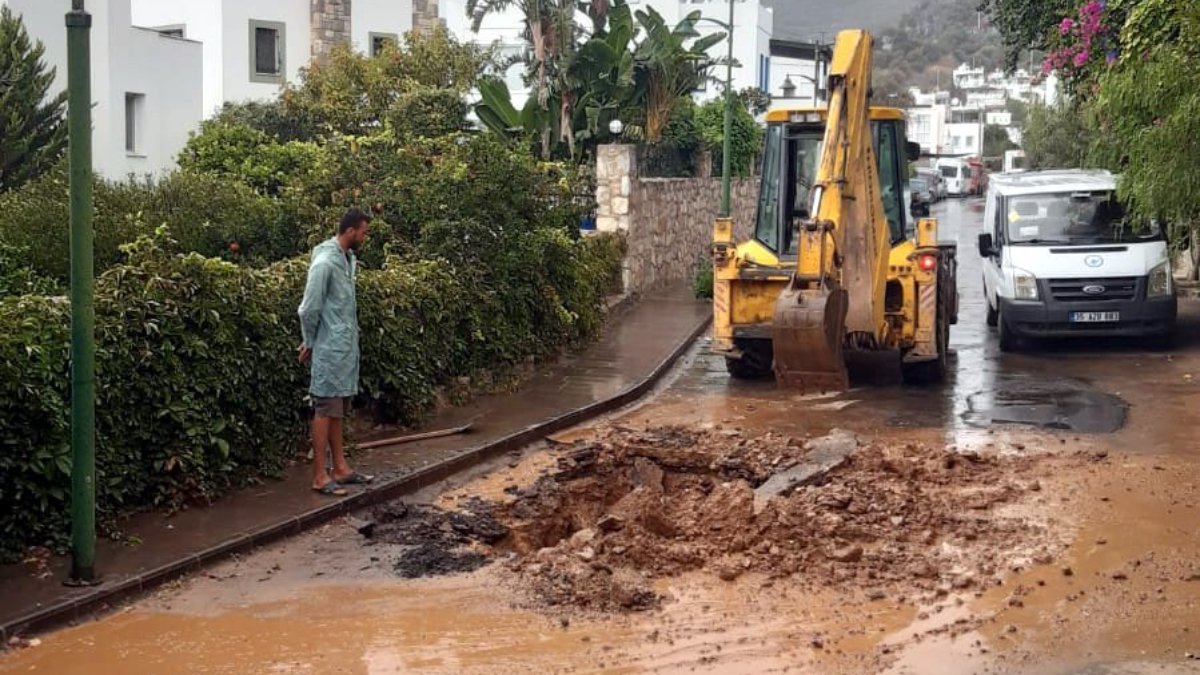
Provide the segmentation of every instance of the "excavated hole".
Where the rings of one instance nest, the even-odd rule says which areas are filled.
[[[808,441],[771,434],[748,439],[739,433],[666,427],[643,430],[618,429],[559,450],[557,466],[526,487],[508,490],[505,499],[489,503],[472,497],[452,511],[419,510],[377,525],[376,536],[422,551],[415,572],[441,573],[474,568],[483,554],[509,559],[507,570],[536,604],[606,610],[642,610],[659,604],[654,580],[702,568],[729,582],[748,572],[822,588],[842,586],[873,599],[894,596],[937,598],[948,593],[989,587],[1016,561],[1050,560],[1059,543],[1050,539],[1043,523],[1010,514],[1006,508],[1039,491],[1035,467],[1054,458],[966,455],[916,444],[891,445],[854,442],[820,471],[804,471],[822,455],[824,438]],[[430,547],[451,559],[449,563],[429,555]],[[779,479],[802,475],[800,486]]]

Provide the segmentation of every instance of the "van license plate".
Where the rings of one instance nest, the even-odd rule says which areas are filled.
[[[1070,322],[1090,323],[1113,322],[1120,321],[1119,312],[1072,312],[1070,315]]]

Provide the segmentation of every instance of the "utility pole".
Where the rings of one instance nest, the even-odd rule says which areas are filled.
[[[71,391],[71,480],[72,564],[69,583],[89,584],[95,580],[95,391],[94,346],[92,190],[90,57],[90,31],[93,17],[84,10],[84,0],[72,0],[72,9],[65,17],[68,46],[68,120],[70,213]]]
[[[734,97],[732,87],[733,35],[734,29],[735,9],[734,0],[729,0],[729,18],[727,36],[727,72],[725,86],[726,103],[723,124],[722,168],[721,218],[731,218],[731,143],[733,108]]]

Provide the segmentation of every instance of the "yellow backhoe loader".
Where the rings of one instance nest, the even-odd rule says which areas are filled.
[[[916,161],[919,148],[905,139],[903,111],[869,106],[872,36],[861,30],[846,30],[838,34],[829,71],[827,108],[796,108],[768,112],[759,200],[751,239],[735,244],[731,219],[719,219],[714,226],[714,351],[725,356],[730,373],[736,377],[764,376],[773,371],[779,383],[809,391],[833,391],[848,388],[848,363],[899,370],[906,381],[940,380],[946,372],[950,324],[957,322],[956,244],[938,244],[936,220],[910,218],[906,193],[909,161]]]

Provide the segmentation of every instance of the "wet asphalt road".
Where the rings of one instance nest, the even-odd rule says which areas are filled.
[[[708,354],[703,344],[695,360],[665,396],[686,403],[673,411],[686,410],[686,417],[702,422],[730,422],[726,400],[759,401],[751,417],[770,416],[769,408],[776,408],[785,427],[814,432],[835,424],[871,431],[923,430],[941,435],[947,444],[966,445],[999,431],[1110,435],[1129,425],[1132,401],[1143,405],[1143,422],[1157,446],[1185,441],[1190,433],[1178,394],[1191,394],[1189,364],[1200,355],[1200,303],[1181,301],[1175,348],[1167,353],[1136,339],[1074,339],[1028,343],[1019,353],[1000,353],[995,329],[985,325],[986,305],[982,289],[982,263],[975,244],[983,223],[983,199],[949,199],[934,206],[931,216],[939,220],[939,240],[958,242],[958,287],[960,306],[958,324],[952,327],[950,372],[943,383],[923,387],[853,383],[851,390],[838,397],[796,406],[797,402],[814,400],[782,392],[771,382],[737,381],[727,376],[722,359]]]

